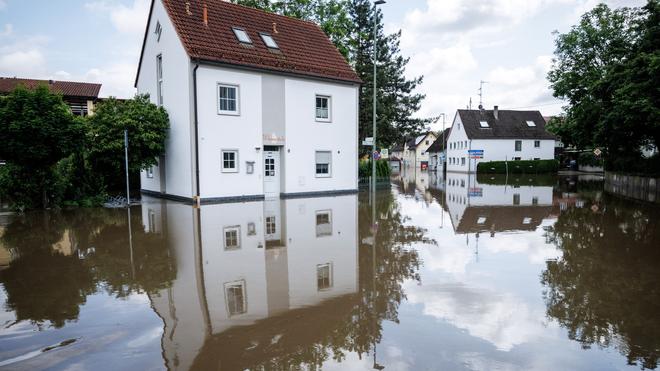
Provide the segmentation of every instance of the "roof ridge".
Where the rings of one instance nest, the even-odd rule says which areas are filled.
[[[241,4],[233,3],[229,1],[219,0],[215,0],[221,2],[219,3],[224,3],[228,5],[248,9],[252,11],[263,13],[275,16],[298,21],[308,23],[319,27],[319,25],[315,22],[303,19],[280,14],[265,10]],[[197,0],[203,2],[205,0]],[[206,0],[209,1],[214,1],[212,0]]]

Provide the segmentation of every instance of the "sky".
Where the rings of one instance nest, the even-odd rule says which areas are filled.
[[[382,6],[387,33],[402,31],[401,50],[410,60],[406,73],[408,77],[425,76],[418,90],[426,95],[418,116],[423,117],[439,116],[444,112],[448,126],[457,109],[467,107],[471,98],[473,108],[478,107],[480,80],[487,81],[483,86],[483,104],[487,108],[497,105],[502,109],[535,109],[547,116],[561,113],[562,102],[553,97],[545,76],[551,67],[554,44],[553,31],[567,32],[580,16],[601,1],[612,7],[644,5],[643,0],[390,0]],[[0,76],[95,82],[102,84],[101,96],[131,97],[135,92],[133,86],[150,0],[0,0]],[[441,129],[442,119],[432,129]]]

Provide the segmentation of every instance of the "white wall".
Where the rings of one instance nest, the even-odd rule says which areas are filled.
[[[154,178],[147,178],[145,170],[141,172],[141,189],[159,192],[164,191],[169,194],[191,197],[193,193],[192,182],[192,159],[190,147],[191,135],[191,122],[190,111],[192,95],[190,93],[191,83],[189,59],[160,1],[154,1],[154,7],[147,34],[142,63],[137,84],[137,90],[139,94],[149,93],[153,103],[157,103],[157,93],[156,56],[162,53],[163,65],[163,105],[169,114],[170,128],[166,145],[165,165],[166,189],[161,190],[160,168],[154,167]],[[158,21],[163,29],[158,42],[154,30]]]
[[[201,198],[262,195],[263,191],[262,98],[262,75],[258,73],[210,66],[199,67],[197,74],[200,175]],[[239,115],[218,114],[217,87],[219,83],[239,86]],[[222,149],[231,150],[238,150],[238,172],[221,172],[221,153]],[[246,161],[254,162],[254,173],[247,174]]]
[[[347,195],[346,196],[297,199],[289,199],[284,202],[285,206],[289,276],[290,307],[294,308],[318,304],[325,299],[356,292],[358,287],[358,262],[357,243],[358,235],[357,206],[357,195]],[[332,229],[332,235],[316,237],[316,211],[331,211]],[[318,290],[317,283],[317,265],[332,263],[333,279],[332,287],[324,290]]]
[[[285,177],[282,193],[291,193],[357,189],[357,98],[358,86],[293,78],[287,78],[285,82],[286,126],[286,141],[281,158]],[[315,171],[315,154],[316,150],[332,152],[332,177],[317,177]],[[315,99],[317,94],[331,96],[331,122],[320,122],[315,119]]]
[[[519,156],[521,160],[546,159],[554,159],[555,140],[540,140],[540,147],[534,147],[535,139],[478,139],[470,140],[467,136],[463,126],[459,115],[456,115],[453,124],[448,141],[447,170],[455,172],[476,172],[476,165],[480,162],[512,160]],[[479,149],[484,151],[484,155],[483,159],[470,160],[468,154],[469,149],[475,150]],[[522,144],[521,151],[515,151],[515,140],[521,140]],[[462,165],[461,158],[465,158],[465,165]],[[453,164],[451,158],[455,158],[457,161]]]

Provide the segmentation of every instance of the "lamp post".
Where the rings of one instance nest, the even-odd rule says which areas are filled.
[[[377,132],[376,117],[377,105],[376,101],[377,97],[377,14],[377,6],[387,3],[385,0],[377,0],[374,2],[373,17],[373,103],[372,101],[373,109],[372,117],[373,121],[373,136],[371,160],[372,162],[372,191],[375,196],[376,190],[376,161],[375,157],[376,149],[376,138]]]

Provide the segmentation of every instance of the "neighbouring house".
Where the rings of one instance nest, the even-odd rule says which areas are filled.
[[[405,166],[425,168],[428,166],[429,157],[427,150],[437,138],[437,135],[433,132],[427,132],[403,143],[403,148],[402,159]]]
[[[446,162],[446,147],[448,141],[451,128],[446,128],[443,133],[442,131],[437,139],[426,151],[429,155],[429,171],[435,171],[442,172],[445,170]]]
[[[539,111],[529,111],[499,110],[496,105],[493,110],[458,110],[453,121],[447,145],[447,170],[458,172],[475,172],[477,163],[491,161],[532,160],[543,160],[554,159],[555,143],[555,136],[545,129],[546,122]],[[472,150],[482,151],[482,157],[477,159],[471,159],[468,153]]]
[[[62,94],[64,102],[68,104],[73,114],[80,116],[86,116],[93,113],[95,103],[99,100],[98,96],[101,88],[101,84],[80,82],[30,79],[11,77],[0,77],[0,95],[6,95],[13,91],[17,86],[21,85],[29,89],[33,89],[40,85],[44,85],[48,87],[51,92]]]
[[[166,108],[170,118],[170,131],[166,144],[166,153],[158,159],[158,165],[141,172],[141,186],[143,193],[186,201],[213,202],[262,199],[266,197],[356,192],[358,187],[357,173],[358,143],[358,91],[361,80],[317,24],[222,1],[188,2],[169,0],[152,0],[135,84],[139,93],[149,93],[153,102]]]

